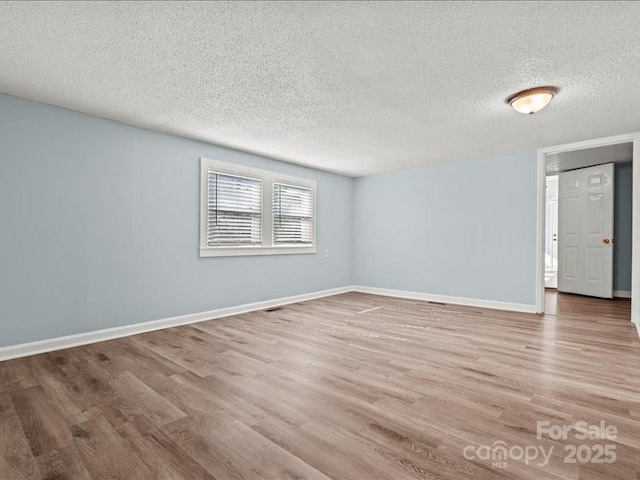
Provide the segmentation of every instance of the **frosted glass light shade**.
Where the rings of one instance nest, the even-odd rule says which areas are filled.
[[[513,109],[520,113],[527,114],[532,114],[538,112],[548,105],[555,95],[557,91],[557,89],[553,87],[539,87],[520,92],[510,98],[509,103]]]

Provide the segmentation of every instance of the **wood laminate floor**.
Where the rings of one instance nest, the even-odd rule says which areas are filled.
[[[251,313],[0,363],[0,475],[1,479],[275,479],[548,479],[640,479],[640,342],[629,320],[629,302],[593,300],[567,295],[548,294],[545,317],[389,298],[358,293],[349,293],[266,311]],[[566,445],[587,445],[580,458],[604,459],[596,445],[614,445],[615,463],[565,463]],[[575,440],[579,423],[614,425],[618,431],[614,439]],[[537,421],[573,426],[566,440],[535,437]],[[508,458],[484,458],[498,446],[508,448]],[[538,458],[527,462],[518,454],[538,449]],[[542,466],[540,448],[549,453],[549,463]]]

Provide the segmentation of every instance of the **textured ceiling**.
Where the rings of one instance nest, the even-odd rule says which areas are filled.
[[[548,154],[546,157],[546,171],[547,175],[552,175],[560,172],[565,171],[608,163],[628,163],[632,162],[633,156],[633,142],[624,143],[565,152],[554,154]]]
[[[238,2],[234,3],[176,2],[1,2],[0,7],[0,92],[176,134],[353,176],[541,147],[640,130],[640,3],[636,2],[426,2]],[[514,113],[504,100],[519,89],[548,84],[560,87],[560,93],[547,109],[531,117]]]

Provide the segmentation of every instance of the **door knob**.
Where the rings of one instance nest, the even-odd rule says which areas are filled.
[[[611,243],[611,239],[607,238],[605,238],[602,240],[604,244],[609,244]]]

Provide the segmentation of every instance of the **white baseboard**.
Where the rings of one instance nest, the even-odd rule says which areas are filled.
[[[443,303],[457,305],[510,311],[528,313],[536,313],[536,309],[535,305],[476,299],[471,298],[429,294],[425,293],[363,286],[354,286],[354,291],[378,295]]]
[[[635,327],[636,327],[639,338],[640,338],[640,323],[636,323],[634,322]]]
[[[353,286],[347,286],[304,294],[219,309],[130,325],[105,329],[61,337],[8,346],[0,347],[0,361],[27,356],[79,346],[168,328],[183,325],[245,313],[300,302],[353,291]]]
[[[363,286],[347,286],[281,298],[174,317],[130,325],[105,329],[61,337],[8,346],[0,347],[0,361],[12,359],[94,343],[194,323],[305,301],[353,291],[386,296],[451,304],[510,311],[530,313],[535,313],[535,306],[531,305],[496,301],[447,296]]]
[[[623,298],[630,299],[632,296],[631,291],[618,290],[614,290],[613,293],[613,297],[616,298]]]

